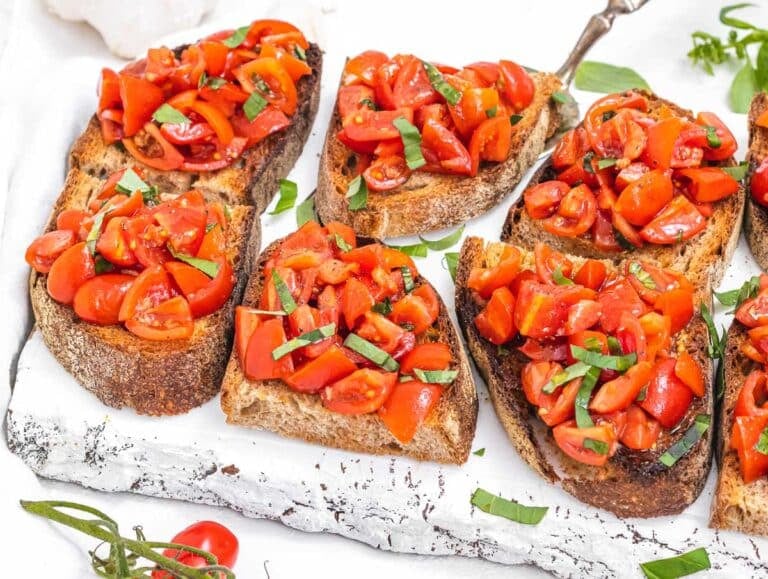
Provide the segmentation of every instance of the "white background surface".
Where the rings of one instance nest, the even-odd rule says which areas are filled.
[[[431,558],[384,553],[337,537],[303,534],[272,522],[250,520],[224,510],[128,495],[108,495],[64,484],[39,481],[0,444],[0,472],[4,478],[0,495],[1,547],[5,565],[24,565],[26,578],[53,575],[64,578],[87,576],[87,550],[94,542],[32,519],[18,508],[17,499],[54,497],[89,503],[103,509],[121,522],[124,534],[140,522],[151,538],[166,539],[191,522],[205,518],[216,519],[232,528],[241,539],[241,556],[236,569],[241,577],[265,577],[264,560],[273,579],[300,577],[357,577],[363,570],[367,577],[501,577],[535,577],[541,573],[459,558]],[[546,71],[558,68],[590,14],[602,9],[604,0],[483,2],[457,4],[404,1],[377,3],[329,0],[312,5],[296,2],[250,4],[222,0],[215,12],[203,21],[207,30],[237,26],[266,14],[294,20],[334,58],[326,58],[321,109],[305,156],[314,156],[320,147],[343,57],[373,47],[390,53],[416,51],[420,56],[453,64],[506,57]],[[65,151],[95,106],[95,97],[89,102],[72,102],[67,97],[68,84],[95,86],[98,68],[113,61],[97,34],[86,25],[63,22],[47,14],[39,0],[0,0],[0,48],[8,41],[0,63],[0,125],[6,134],[0,146],[0,206],[5,208],[0,228],[3,273],[17,268],[22,256],[8,250],[33,220],[39,227],[47,217],[48,207],[28,207],[18,195],[19,183],[48,190],[51,201],[59,192],[65,169]],[[729,113],[725,98],[733,71],[724,70],[712,78],[691,67],[685,55],[690,46],[690,32],[696,29],[722,32],[716,16],[722,2],[653,0],[637,14],[617,19],[613,30],[588,57],[636,68],[659,94],[695,110],[715,110],[733,130],[740,142],[742,156],[746,142],[745,116]],[[9,306],[12,300],[3,298],[0,409],[4,409],[8,393],[5,373],[22,336],[29,313]],[[24,276],[1,274],[0,285],[4,298],[23,292]],[[310,170],[293,172],[302,196],[314,188],[314,174]],[[768,25],[768,10],[764,5],[744,13],[751,20]],[[34,173],[21,161],[39,157],[49,170]],[[583,106],[595,95],[575,94]],[[198,37],[199,33],[191,32],[177,36],[188,41]],[[67,70],[89,71],[93,74],[66,75]],[[267,220],[293,220],[293,213]],[[17,191],[13,198],[5,198],[11,186]]]

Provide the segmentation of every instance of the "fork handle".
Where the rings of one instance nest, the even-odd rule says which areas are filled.
[[[587,53],[597,41],[609,31],[615,18],[619,15],[633,13],[650,0],[609,0],[607,6],[603,11],[592,16],[585,27],[581,35],[563,64],[556,73],[565,87],[572,82],[577,68]]]

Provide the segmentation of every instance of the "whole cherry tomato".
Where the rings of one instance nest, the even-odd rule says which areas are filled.
[[[239,551],[239,543],[237,537],[225,526],[213,521],[199,521],[184,529],[174,536],[171,542],[196,548],[209,552],[217,558],[217,564],[231,569],[236,562]],[[184,551],[180,551],[173,549],[164,549],[163,555],[191,567],[203,567],[209,565],[203,557]],[[152,572],[152,579],[171,579],[172,574],[163,570],[156,570]]]

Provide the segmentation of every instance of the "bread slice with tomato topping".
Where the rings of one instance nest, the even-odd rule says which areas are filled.
[[[750,193],[747,197],[744,225],[745,235],[752,253],[758,263],[763,270],[768,269],[768,251],[765,246],[765,240],[768,235],[768,160],[768,94],[760,92],[753,97],[748,115],[749,137],[749,148],[746,159],[748,166],[748,171],[745,183]]]
[[[258,228],[254,229],[255,215],[253,207],[234,206],[226,210],[221,203],[204,201],[201,192],[167,196],[146,185],[135,172],[127,178],[104,180],[72,168],[43,235],[31,244],[25,257],[33,268],[30,277],[30,297],[37,325],[50,352],[78,382],[108,406],[133,408],[137,413],[153,415],[182,414],[216,396],[230,351],[235,304],[239,304],[249,271],[251,243],[258,245]]]
[[[718,443],[716,454],[719,470],[710,519],[710,527],[768,536],[768,447],[761,437],[767,436],[768,416],[765,364],[766,358],[765,329],[768,318],[768,276],[762,273],[758,284],[752,283],[752,297],[737,305],[735,318],[728,331],[724,360],[724,390],[718,425]]]
[[[462,246],[456,281],[456,309],[471,353],[487,385],[494,408],[518,453],[536,472],[584,502],[623,517],[651,517],[678,513],[695,500],[704,486],[711,463],[712,437],[708,424],[714,408],[706,325],[694,308],[694,291],[682,275],[633,259],[616,266],[612,262],[564,255],[540,244],[535,253],[504,243],[489,243],[472,236]]]
[[[659,265],[704,278],[700,283],[718,285],[737,245],[746,195],[738,180],[721,168],[736,166],[732,155],[736,148],[735,137],[713,113],[694,114],[647,91],[634,90],[604,97],[594,103],[579,126],[565,134],[557,146],[549,163],[539,170],[519,201],[511,207],[502,231],[502,240],[530,249],[539,241],[566,253],[591,258],[619,260],[631,257],[652,260]]]
[[[459,464],[466,461],[475,429],[478,403],[469,365],[460,339],[442,300],[405,254],[383,245],[359,239],[349,227],[332,221],[325,227],[310,221],[294,233],[268,246],[259,259],[237,313],[235,342],[222,387],[221,405],[228,422],[332,447],[375,454],[405,455],[420,460]]]
[[[369,51],[347,61],[321,157],[316,198],[317,211],[324,222],[337,220],[353,227],[358,234],[375,239],[423,233],[463,223],[494,207],[510,192],[543,151],[546,139],[554,133],[561,122],[553,96],[562,86],[558,78],[550,73],[529,73],[511,61],[472,64],[462,70],[426,63],[411,55],[398,55],[391,59],[381,53]]]
[[[308,137],[319,104],[322,52],[316,44],[308,43],[301,32],[290,23],[274,20],[258,20],[240,30],[220,32],[195,43],[170,50],[164,47],[150,50],[146,58],[129,64],[118,73],[107,68],[102,71],[98,109],[72,147],[69,160],[70,166],[99,179],[125,167],[141,167],[147,181],[165,192],[179,194],[196,189],[230,204],[253,205],[262,212],[298,158]]]

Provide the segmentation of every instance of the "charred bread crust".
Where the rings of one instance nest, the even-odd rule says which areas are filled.
[[[768,128],[758,126],[756,122],[757,118],[768,109],[768,94],[761,92],[753,97],[748,115],[749,139],[749,148],[746,159],[748,163],[748,173],[745,182],[747,188],[754,172],[768,153]],[[744,227],[746,238],[751,251],[756,261],[764,271],[768,270],[768,248],[765,243],[768,238],[768,208],[761,206],[753,200],[751,195],[747,195],[746,212]]]
[[[474,319],[484,306],[466,284],[472,268],[485,265],[486,249],[483,239],[470,236],[462,247],[456,281],[456,308],[470,351],[487,385],[494,408],[513,445],[524,460],[538,473],[549,481],[558,483],[568,492],[587,504],[607,510],[621,517],[653,517],[678,513],[694,501],[703,489],[711,463],[712,441],[711,429],[707,431],[690,452],[669,469],[657,461],[666,449],[680,439],[699,413],[712,415],[714,406],[711,377],[707,380],[705,397],[695,399],[685,417],[672,433],[662,433],[657,449],[641,452],[620,448],[604,467],[592,467],[575,462],[560,451],[555,443],[550,430],[538,418],[523,394],[520,382],[521,372],[528,359],[514,348],[501,355],[498,348],[480,336],[474,325]],[[703,320],[697,314],[677,340],[677,348],[686,347],[703,369],[705,376],[712,377],[712,362],[707,356],[707,331]],[[576,264],[580,258],[572,258]]]
[[[440,338],[450,346],[459,373],[454,383],[445,389],[438,404],[419,429],[411,443],[404,445],[395,439],[375,413],[362,415],[344,415],[325,409],[318,395],[295,392],[280,380],[249,381],[242,373],[236,351],[232,351],[222,386],[221,405],[229,423],[274,432],[283,436],[331,447],[373,454],[401,455],[425,461],[460,464],[467,460],[476,426],[478,404],[475,386],[465,351],[456,329],[448,314],[445,304],[440,298],[440,313],[436,323]],[[264,266],[282,240],[278,240],[267,247],[260,257],[246,288],[243,305],[252,306],[258,303],[262,288]],[[414,280],[417,286],[428,282],[419,276]]]
[[[102,137],[99,122],[95,115],[91,118],[87,127],[75,142],[70,152],[69,163],[71,168],[77,168],[90,175],[102,178],[126,166],[137,166],[141,168],[147,182],[158,187],[163,192],[180,194],[192,189],[199,189],[212,198],[217,198],[230,204],[253,205],[259,213],[264,210],[277,190],[279,180],[286,177],[299,157],[310,132],[319,104],[322,63],[322,52],[316,44],[311,44],[306,52],[307,62],[312,69],[312,74],[301,79],[297,82],[298,107],[287,129],[271,135],[244,152],[241,157],[228,167],[214,171],[197,173],[178,171],[161,171],[150,168],[138,162],[126,151],[121,143],[106,145]]]
[[[506,162],[483,165],[475,178],[455,175],[414,172],[405,184],[391,191],[369,194],[367,207],[357,211],[350,211],[345,197],[349,182],[356,174],[357,155],[351,151],[335,137],[342,123],[335,104],[320,161],[316,200],[317,211],[323,222],[339,221],[351,226],[361,237],[386,238],[421,233],[458,225],[483,213],[495,206],[516,186],[544,149],[546,141],[557,129],[561,121],[551,94],[561,89],[561,83],[554,75],[543,73],[532,74],[536,87],[535,99],[522,113],[522,119],[514,126],[509,157]]]
[[[158,342],[141,339],[119,326],[100,326],[80,320],[71,306],[60,304],[49,296],[46,287],[47,275],[32,271],[29,280],[31,302],[38,327],[49,350],[62,365],[81,385],[99,398],[103,403],[116,408],[131,407],[139,414],[158,415],[181,414],[206,402],[218,393],[232,341],[234,308],[240,301],[249,271],[251,243],[258,245],[258,223],[252,207],[235,206],[232,210],[232,219],[227,230],[227,249],[236,277],[236,284],[229,299],[217,312],[196,320],[194,334],[189,340]],[[55,216],[65,208],[84,208],[91,194],[101,189],[103,181],[73,168],[68,175],[64,189],[53,210],[45,231],[55,229]]]
[[[737,246],[745,202],[745,191],[743,185],[737,193],[717,203],[714,214],[709,218],[706,229],[686,242],[667,246],[646,244],[643,248],[612,253],[607,253],[596,248],[590,239],[561,237],[546,232],[538,221],[531,218],[527,213],[522,196],[510,209],[504,224],[501,235],[502,240],[530,250],[540,241],[562,252],[583,257],[599,259],[609,259],[615,262],[630,258],[650,260],[663,267],[687,273],[691,282],[697,285],[707,283],[717,288]],[[649,100],[651,112],[665,108],[670,109],[677,115],[693,120],[693,113],[647,91],[636,91],[643,93]],[[538,170],[531,180],[530,186],[556,177],[549,162]],[[733,158],[715,165],[734,166],[737,162]]]
[[[741,387],[749,374],[755,369],[759,369],[759,365],[739,353],[741,345],[749,340],[746,328],[735,320],[728,331],[725,358],[725,378],[724,393],[718,423],[717,458],[719,473],[711,510],[710,527],[743,532],[758,535],[768,535],[768,478],[764,477],[747,484],[742,479],[737,452],[729,446],[734,419],[734,410]]]

